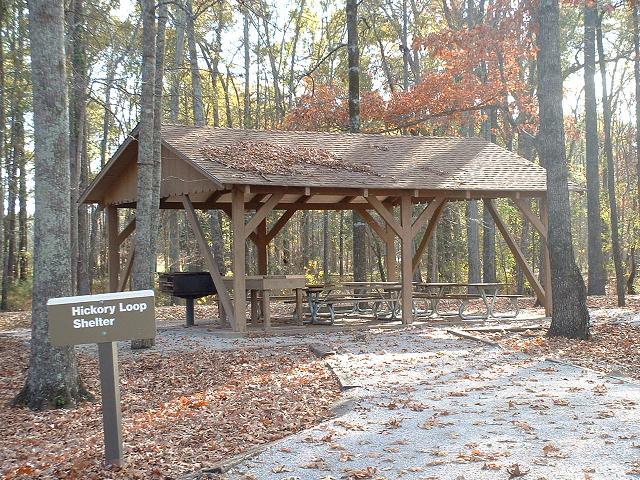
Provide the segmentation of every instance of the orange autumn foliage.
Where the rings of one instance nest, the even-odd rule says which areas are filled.
[[[404,128],[414,129],[435,128],[446,131],[451,130],[451,126],[464,121],[471,114],[479,116],[482,109],[489,106],[497,106],[512,126],[534,131],[537,118],[537,105],[534,93],[534,83],[529,80],[529,65],[536,55],[535,36],[535,23],[532,17],[530,0],[499,0],[487,9],[482,21],[473,27],[448,28],[416,39],[411,48],[427,52],[430,68],[416,85],[408,90],[384,95],[378,92],[361,92],[361,118],[363,130],[373,132]],[[283,126],[288,129],[343,130],[348,127],[348,99],[345,87],[320,85],[300,97],[296,108],[287,115]]]

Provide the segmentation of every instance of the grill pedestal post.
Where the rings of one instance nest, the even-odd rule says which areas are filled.
[[[190,297],[186,299],[186,327],[190,327],[195,325],[194,301],[194,298]]]

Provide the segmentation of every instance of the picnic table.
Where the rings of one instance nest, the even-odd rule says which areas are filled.
[[[306,290],[312,324],[331,324],[335,321],[336,310],[335,305],[348,305],[351,313],[357,313],[369,310],[378,318],[396,320],[401,294],[401,285],[397,282],[345,282],[341,284],[317,284],[307,285]],[[329,317],[327,321],[318,320],[320,312],[323,308],[327,310]],[[371,303],[371,308],[365,307]]]
[[[499,294],[500,289],[508,284],[496,282],[463,283],[459,282],[425,282],[415,285],[426,294],[424,295],[417,294],[416,298],[424,298],[430,301],[431,309],[428,316],[458,316],[464,320],[496,318],[511,318],[517,316],[519,309],[517,302],[520,295]],[[497,298],[510,298],[514,313],[496,315],[495,304]],[[457,313],[440,312],[438,308],[441,300],[454,300],[459,302],[459,307]],[[478,314],[464,313],[470,301],[475,299],[481,299],[485,308],[484,313]],[[464,293],[451,291],[460,289],[467,289]]]
[[[251,321],[254,326],[261,317],[265,331],[269,329],[271,325],[271,310],[270,299],[272,291],[291,290],[295,292],[295,304],[294,317],[299,325],[302,325],[304,313],[303,310],[303,300],[306,280],[304,275],[260,275],[256,276],[246,276],[245,283],[245,290],[250,293],[251,315]],[[224,277],[224,281],[228,288],[233,288],[233,277]],[[234,291],[234,295],[238,294]]]

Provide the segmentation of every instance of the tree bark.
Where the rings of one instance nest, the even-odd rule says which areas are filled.
[[[202,126],[206,124],[204,109],[202,86],[201,76],[198,65],[197,51],[197,47],[194,22],[195,22],[193,11],[192,0],[186,0],[186,24],[187,40],[189,52],[189,58],[191,73],[191,78],[193,94],[193,109],[194,121],[196,126]]]
[[[62,0],[29,0],[29,15],[33,93],[35,165],[34,176],[34,283],[32,303],[32,321],[30,365],[25,385],[13,402],[35,409],[72,406],[82,400],[90,398],[80,379],[73,347],[53,347],[49,342],[46,302],[50,298],[72,294],[70,254],[68,241],[70,226],[68,213],[70,209],[69,134],[64,45],[64,8]]]
[[[598,119],[595,80],[595,35],[598,16],[596,2],[586,1],[584,9],[584,62],[585,102],[586,156],[587,206],[588,250],[588,295],[605,295],[606,277],[602,247],[602,226],[600,198]]]
[[[495,223],[488,209],[484,206],[483,211],[483,236],[482,241],[483,247],[482,276],[484,282],[491,283],[496,282],[496,230]],[[497,126],[497,111],[495,107],[488,108],[487,119],[483,124],[483,137],[494,144],[496,141],[496,137],[492,130]]]
[[[252,128],[251,115],[250,90],[250,52],[249,21],[249,13],[247,9],[243,9],[243,37],[244,59],[244,77],[243,122],[244,128]]]
[[[640,210],[640,2],[634,1],[632,4],[633,41],[634,47],[634,69],[635,91],[635,132],[636,154],[637,199],[637,205]],[[637,235],[637,228],[633,233]]]
[[[8,163],[7,156],[7,149],[5,144],[6,112],[5,106],[6,96],[5,97],[6,86],[4,65],[5,61],[4,54],[4,47],[0,45],[0,205],[4,205],[5,199],[5,179],[3,171]],[[4,265],[4,239],[5,229],[4,224],[5,220],[4,213],[4,208],[0,208],[0,265]],[[5,35],[4,28],[5,6],[0,4],[0,39]]]
[[[468,283],[478,283],[481,281],[480,266],[479,233],[479,212],[477,200],[471,200],[466,204],[467,240],[468,277]]]
[[[358,23],[357,0],[346,0],[346,11],[348,42],[348,62],[349,70],[348,74],[349,92],[349,128],[352,133],[360,132],[360,90],[359,86],[360,76],[360,66],[358,38]],[[365,281],[367,268],[366,247],[366,224],[358,212],[354,210],[352,214],[353,249],[353,281]]]
[[[585,339],[589,337],[589,314],[586,304],[586,291],[583,279],[575,261],[571,229],[570,203],[568,185],[568,169],[566,159],[562,101],[563,97],[562,73],[560,55],[560,17],[559,0],[541,0],[539,9],[538,58],[538,72],[539,76],[538,97],[540,113],[540,128],[538,136],[538,151],[542,162],[547,166],[548,238],[550,256],[553,315],[549,335]]]
[[[618,306],[625,306],[625,283],[619,229],[619,223],[615,187],[615,172],[613,146],[611,135],[612,112],[611,101],[607,86],[607,74],[602,35],[602,30],[601,17],[598,17],[596,32],[596,36],[600,71],[601,75],[604,137],[604,144],[606,160],[606,171],[607,187],[609,206],[611,234],[612,252],[614,263],[616,282],[617,302]]]
[[[133,245],[135,252],[132,275],[132,286],[134,290],[143,289],[152,289],[154,285],[156,233],[154,229],[156,222],[153,216],[158,215],[158,202],[154,197],[155,170],[154,145],[154,133],[155,129],[154,118],[155,104],[154,100],[156,68],[156,35],[155,2],[151,0],[142,0],[143,45],[141,102],[138,145],[138,170],[136,216],[136,230]],[[145,340],[131,341],[131,348],[146,348],[151,346],[152,342]]]

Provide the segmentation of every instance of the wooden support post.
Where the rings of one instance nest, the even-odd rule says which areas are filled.
[[[385,232],[386,234],[384,239],[386,247],[386,252],[385,261],[387,273],[387,281],[398,281],[397,264],[395,242],[395,232],[387,224]]]
[[[547,227],[540,218],[539,219],[531,209],[527,201],[521,198],[518,199],[514,198],[513,201],[523,215],[533,226],[540,235],[545,243],[547,242]]]
[[[269,331],[271,327],[270,301],[270,290],[263,290],[262,295],[262,306],[263,328],[265,331]]]
[[[366,197],[368,202],[377,212],[394,231],[400,236],[403,228],[397,221],[389,210],[377,197],[373,196]]]
[[[446,205],[446,200],[439,205],[432,215],[424,234],[414,256],[412,263],[412,269],[413,275],[417,271],[420,261],[426,250],[429,242],[436,230],[436,227],[442,213]]]
[[[295,213],[298,210],[294,209],[290,209],[285,212],[272,227],[268,232],[266,237],[267,241],[267,245],[271,242],[280,231],[285,227],[287,223]],[[311,196],[301,196],[293,205],[302,205],[306,203],[310,200]]]
[[[122,231],[118,234],[117,239],[117,245],[120,246],[135,230],[136,224],[136,220],[137,219],[133,218]]]
[[[218,269],[218,266],[211,249],[206,241],[202,227],[197,217],[191,201],[188,195],[183,195],[182,200],[185,211],[186,217],[189,223],[198,243],[201,255],[202,255],[208,268],[218,295],[226,316],[230,323],[232,328],[236,329],[235,313],[232,304],[227,288]]]
[[[410,194],[402,194],[401,201],[401,228],[400,232],[401,246],[401,261],[402,303],[402,320],[403,324],[410,324],[413,320],[413,287],[412,283],[413,275],[412,269],[413,251],[412,218],[412,213],[413,207]]]
[[[235,331],[246,332],[246,288],[245,241],[247,237],[245,234],[245,217],[244,190],[240,187],[234,187],[232,191],[232,234],[233,238],[232,253],[233,286],[234,302]]]
[[[251,323],[254,327],[257,323],[258,317],[258,291],[253,288],[250,292],[250,315]]]
[[[118,286],[118,291],[124,291],[127,283],[130,277],[132,271],[135,254],[135,246],[136,245],[132,244],[126,260],[124,269],[122,277]]]
[[[267,230],[266,220],[263,220],[258,226],[256,230],[256,246],[258,261],[258,275],[267,275],[268,271],[268,253]]]
[[[268,201],[258,209],[253,217],[249,221],[244,228],[245,240],[249,234],[255,230],[261,222],[265,220],[267,216],[274,208],[282,198],[283,198],[284,194],[281,193],[277,194],[272,194]],[[244,198],[243,200],[243,209],[244,207]]]
[[[542,304],[546,306],[546,297],[545,290],[539,282],[533,271],[527,262],[525,257],[514,238],[510,234],[505,223],[503,221],[498,212],[493,200],[484,198],[484,203],[491,215],[497,227],[515,258],[516,262],[520,265],[526,277]]]
[[[545,314],[548,317],[552,316],[553,311],[551,274],[550,255],[548,245],[545,241],[544,250],[544,286],[546,294],[546,301],[544,302]],[[548,220],[548,203],[545,198],[540,202],[541,220],[546,231],[548,232],[549,221]]]
[[[120,258],[119,251],[118,235],[119,225],[117,207],[109,206],[106,208],[108,237],[108,259],[109,281],[109,289],[112,293],[118,291],[119,283]]]
[[[303,306],[304,290],[300,288],[295,289],[296,301],[296,310],[295,312],[297,325],[302,326],[304,323],[304,308]]]
[[[413,223],[412,228],[412,236],[415,237],[422,227],[433,218],[434,214],[443,206],[446,201],[445,197],[437,197],[428,204],[423,210],[418,217]]]
[[[359,209],[358,212],[365,221],[378,236],[383,240],[385,239],[387,234],[385,230],[371,215],[367,210],[363,209]]]

